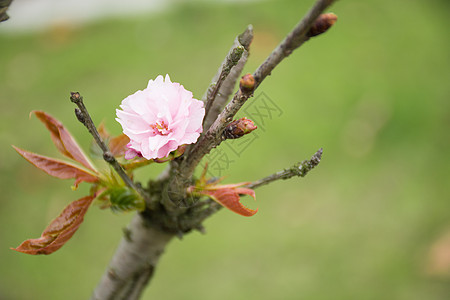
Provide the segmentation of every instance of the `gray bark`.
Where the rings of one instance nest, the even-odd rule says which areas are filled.
[[[168,244],[174,236],[174,235],[155,228],[146,220],[140,214],[136,214],[129,226],[126,230],[123,238],[99,284],[93,294],[91,300],[128,299],[138,299],[154,272],[159,259]]]

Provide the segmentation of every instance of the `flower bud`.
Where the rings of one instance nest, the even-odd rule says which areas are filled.
[[[333,13],[328,13],[324,14],[321,14],[315,21],[310,29],[305,36],[309,37],[313,37],[321,34],[327,31],[337,20],[337,16]]]
[[[250,92],[254,90],[255,84],[255,80],[253,76],[253,75],[248,73],[241,78],[240,83],[240,89],[244,92]]]
[[[223,133],[223,137],[226,139],[234,139],[239,138],[257,129],[257,127],[253,122],[253,121],[244,117],[240,119],[232,121],[230,124],[229,123]]]
[[[71,96],[70,98],[73,103],[77,103],[81,101],[82,99],[81,94],[80,96],[79,92],[71,92],[71,94],[70,92]]]
[[[79,108],[76,108],[75,110],[75,114],[79,122],[82,122],[80,123],[85,124],[85,117]]]

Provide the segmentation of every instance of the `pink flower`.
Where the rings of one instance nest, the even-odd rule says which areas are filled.
[[[180,145],[195,143],[202,132],[202,122],[205,112],[202,101],[194,99],[192,93],[178,83],[172,83],[166,74],[165,81],[161,75],[154,80],[150,80],[146,89],[140,90],[124,99],[119,107],[123,110],[116,109],[117,116],[116,120],[122,125],[123,131],[130,139],[129,148],[125,154],[125,159],[130,159],[136,156],[141,156],[147,159],[162,158],[167,156],[170,152],[176,150]]]

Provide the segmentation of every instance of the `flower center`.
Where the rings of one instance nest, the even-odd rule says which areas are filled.
[[[153,133],[159,135],[168,135],[173,130],[168,129],[168,125],[163,121],[158,121],[154,124],[153,124],[149,126],[153,129]]]

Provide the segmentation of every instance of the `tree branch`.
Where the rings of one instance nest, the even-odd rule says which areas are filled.
[[[296,164],[290,168],[278,172],[270,175],[259,180],[253,182],[247,185],[248,188],[254,189],[278,180],[284,180],[289,179],[295,176],[303,177],[307,175],[309,171],[316,167],[320,162],[322,157],[323,151],[321,147],[311,158],[310,160],[305,160],[301,162]]]
[[[260,85],[261,83],[283,59],[289,56],[293,51],[299,47],[311,37],[308,33],[313,24],[324,10],[332,4],[336,0],[318,0],[303,18],[285,38],[256,70],[253,75],[256,82],[256,87]]]
[[[232,99],[220,114],[208,130],[192,148],[187,158],[180,163],[180,175],[184,177],[184,181],[191,177],[196,167],[204,156],[210,152],[213,148],[218,146],[222,141],[222,133],[228,124],[244,104],[248,98],[252,96],[254,91],[244,90],[241,87],[236,93]],[[307,14],[257,69],[254,73],[255,84],[254,89],[256,89],[261,83],[284,58],[288,56],[296,49],[309,39],[308,31],[319,16],[326,8],[334,2],[334,0],[318,0]]]
[[[211,84],[207,92],[205,112],[205,116],[204,121],[206,120],[206,116],[208,115],[212,105],[215,99],[222,84],[229,74],[232,68],[237,65],[238,62],[241,58],[245,49],[239,45],[239,46],[232,48],[230,52],[227,56],[224,63],[221,66],[221,70],[219,76],[215,82]]]
[[[90,115],[85,106],[83,101],[83,97],[77,92],[72,92],[70,97],[71,101],[77,105],[79,109],[75,109],[75,113],[77,118],[87,129],[103,152],[103,157],[106,162],[110,164],[128,187],[136,191],[145,201],[148,207],[150,207],[153,205],[150,200],[148,195],[140,186],[135,184],[132,180],[126,173],[122,167],[115,158],[110,151],[107,145],[105,144],[95,126]]]
[[[157,263],[165,248],[174,235],[169,233],[160,231],[156,229],[145,219],[140,214],[136,214],[129,226],[126,230],[123,238],[106,271],[100,281],[90,300],[102,300],[125,299],[129,300],[138,299],[154,273]]]
[[[261,179],[254,181],[244,187],[255,189],[262,186],[273,182],[279,180],[284,180],[289,179],[295,176],[301,177],[305,177],[308,173],[320,163],[322,157],[323,151],[321,147],[311,158],[310,160],[305,160],[301,162],[296,164],[289,168],[275,173]],[[196,213],[196,223],[201,224],[205,220],[220,210],[220,209],[224,207],[213,200],[208,199],[198,204],[198,208],[200,211]],[[202,207],[206,206],[206,208]]]
[[[227,56],[222,63],[217,73],[213,78],[210,86],[203,97],[203,101],[206,101],[205,115],[203,125],[204,130],[208,129],[217,117],[225,105],[231,94],[246,62],[249,54],[249,47],[253,39],[253,28],[250,24],[243,33],[237,36]],[[231,58],[236,49],[243,49],[242,55],[238,61],[232,65],[229,63],[234,61]]]
[[[205,111],[205,115],[203,125],[204,130],[210,127],[219,114],[229,97],[232,93],[236,82],[240,75],[249,55],[248,50],[253,38],[253,28],[250,24],[243,33],[236,37],[232,47],[219,68],[204,96],[202,101],[207,102]],[[185,157],[191,157],[193,149],[195,145],[189,145],[184,156],[180,159],[172,161],[169,168],[166,171],[164,177],[171,177],[172,183],[168,189],[172,191],[171,195],[181,195],[175,202],[180,202],[183,194],[183,192],[180,193],[189,182],[189,177],[182,175],[184,171],[181,171],[181,163]],[[182,213],[186,210],[178,207],[167,193],[162,199],[162,203],[168,212],[173,213]],[[242,54],[236,65],[233,68],[232,64],[235,64],[231,58],[238,48],[244,49]],[[217,84],[224,75],[224,69],[228,75],[221,83]]]
[[[152,197],[158,200],[162,205],[159,210],[148,210],[135,216],[100,283],[92,296],[92,300],[138,299],[154,272],[158,260],[167,244],[177,233],[182,234],[194,229],[202,230],[201,223],[207,218],[223,207],[212,200],[198,202],[191,206],[180,207],[179,203],[190,204],[185,193],[187,185],[191,183],[194,170],[202,158],[212,149],[220,144],[223,139],[222,133],[238,111],[259,85],[281,61],[312,36],[309,32],[312,25],[322,11],[331,4],[334,0],[318,0],[304,18],[258,68],[250,78],[254,80],[250,89],[248,85],[242,84],[231,100],[219,115],[215,114],[215,109],[222,107],[228,98],[236,81],[242,69],[238,69],[239,64],[245,63],[246,57],[244,52],[237,66],[232,67],[227,79],[218,79],[223,76],[223,65],[221,68],[214,88],[207,92],[208,118],[205,118],[204,129],[209,128],[194,146],[183,156],[173,160],[170,167],[152,186],[155,190],[150,190]],[[322,149],[320,149],[311,159],[251,183],[247,187],[253,189],[280,179],[286,179],[296,176],[303,177],[321,161]],[[86,119],[90,122],[95,134],[96,130],[83,105],[79,106],[80,110],[77,115],[85,125]],[[227,80],[230,80],[227,87],[231,91],[222,93],[222,89],[227,85]],[[104,152],[108,154],[108,148],[100,146]],[[210,121],[213,115],[217,115],[214,122]],[[252,36],[250,33],[249,44]]]

